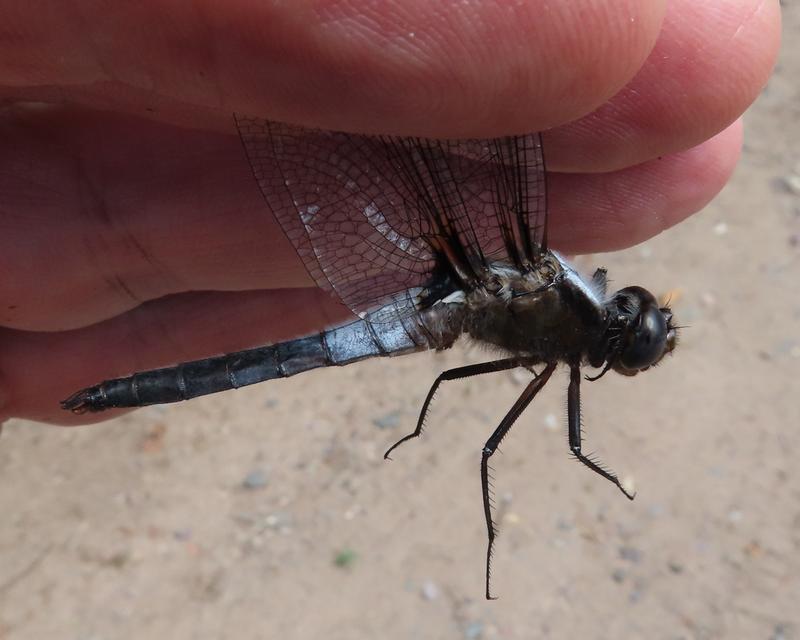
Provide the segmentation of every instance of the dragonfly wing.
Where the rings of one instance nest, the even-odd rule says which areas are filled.
[[[534,263],[544,245],[546,214],[544,165],[539,134],[487,140],[458,140],[440,141],[416,138],[359,135],[308,129],[261,119],[236,116],[237,126],[256,179],[266,202],[318,285],[338,297],[355,313],[363,316],[381,309],[384,319],[414,312],[424,299],[439,299],[455,289],[478,286],[490,263],[498,260],[524,269]]]

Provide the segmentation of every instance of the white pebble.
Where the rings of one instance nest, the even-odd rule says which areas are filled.
[[[422,586],[421,591],[422,597],[426,600],[431,601],[436,599],[439,595],[439,589],[436,584],[431,581],[426,581]]]

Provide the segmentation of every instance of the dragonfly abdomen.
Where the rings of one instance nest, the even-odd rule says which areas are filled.
[[[177,402],[209,394],[241,387],[272,379],[287,377],[320,367],[341,366],[372,357],[402,355],[437,347],[423,331],[413,324],[399,319],[380,325],[379,331],[366,320],[360,320],[316,334],[289,341],[181,364],[171,367],[140,372],[130,376],[108,380],[78,392],[62,402],[62,407],[76,413],[96,412],[112,408],[134,407]]]

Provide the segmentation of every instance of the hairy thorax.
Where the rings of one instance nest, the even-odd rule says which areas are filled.
[[[486,343],[510,354],[522,355],[549,362],[557,360],[584,360],[588,334],[599,333],[597,318],[603,312],[599,305],[587,310],[569,300],[571,288],[558,285],[566,279],[580,277],[572,270],[567,271],[559,260],[554,257],[549,260],[544,260],[538,269],[523,274],[518,271],[501,266],[495,266],[494,286],[472,291],[464,301],[470,312],[464,315],[464,332],[477,342]]]

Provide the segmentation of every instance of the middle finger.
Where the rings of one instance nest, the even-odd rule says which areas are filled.
[[[259,193],[237,137],[181,128],[119,115],[54,111],[24,118],[4,128],[6,144],[0,151],[0,192],[6,194],[1,220],[0,259],[3,273],[14,275],[0,280],[0,298],[15,302],[0,311],[0,325],[31,330],[78,328],[108,318],[167,294],[200,290],[236,291],[313,285],[292,247],[288,243]],[[670,226],[704,204],[725,183],[738,155],[740,131],[737,126],[696,150],[603,176],[553,176],[551,195],[552,216],[551,235],[555,247],[568,252],[620,248],[620,243],[634,244]],[[610,221],[627,229],[624,235],[608,233]]]

